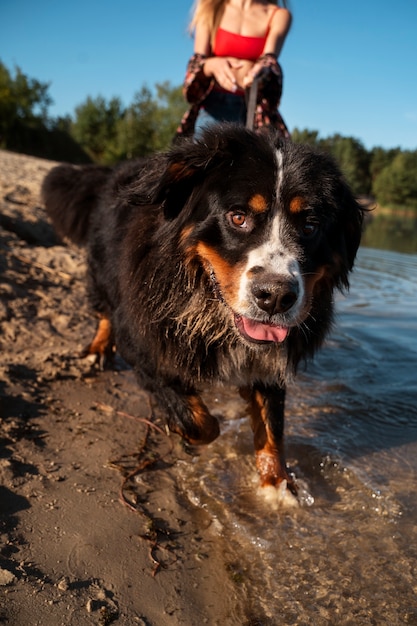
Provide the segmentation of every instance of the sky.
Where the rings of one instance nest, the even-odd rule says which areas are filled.
[[[337,133],[357,139],[369,150],[376,146],[417,150],[417,0],[349,0],[290,0],[293,23],[280,58],[284,74],[284,89],[280,110],[290,130],[296,128],[318,131],[321,138]],[[192,0],[100,0],[72,0],[68,2],[53,0],[0,0],[0,60],[13,75],[17,65],[27,77],[50,84],[48,93],[55,103],[48,109],[50,117],[73,115],[76,107],[90,97],[102,96],[107,100],[117,95],[127,107],[143,85],[153,89],[156,83],[169,81],[173,87],[182,84],[187,62],[193,51],[193,41],[187,31]]]

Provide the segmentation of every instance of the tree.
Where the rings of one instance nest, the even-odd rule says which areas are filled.
[[[336,159],[352,189],[355,194],[360,195],[369,195],[371,188],[371,182],[369,172],[370,158],[369,154],[360,141],[351,137],[343,137],[338,134],[336,134],[320,142],[320,147],[330,153]]]
[[[157,122],[156,117],[157,105],[152,96],[151,92],[147,86],[143,86],[134,96],[133,102],[127,109],[125,115],[118,128],[118,139],[119,153],[122,158],[131,158],[148,156],[154,152],[155,142],[155,136],[157,133]]]
[[[75,111],[75,119],[71,127],[71,132],[74,138],[91,157],[95,161],[103,163],[112,163],[118,158],[117,140],[119,125],[125,114],[123,107],[119,98],[115,97],[108,102],[100,95],[94,99],[90,97],[82,104],[77,107]]]
[[[295,128],[291,133],[292,141],[295,143],[301,143],[311,145],[317,147],[320,145],[319,135],[319,131],[305,129],[301,130]]]
[[[400,152],[400,148],[396,148],[387,150],[381,147],[375,147],[371,150],[370,159],[370,174],[372,182],[373,183],[382,170],[387,166],[390,165],[396,156]]]
[[[417,209],[417,151],[402,151],[397,153],[395,157],[390,164],[383,168],[375,180],[373,187],[376,198],[380,204],[392,208],[401,207]]]
[[[167,81],[161,84],[156,84],[157,105],[157,126],[158,130],[156,140],[156,151],[164,150],[168,148],[173,139],[182,117],[187,106],[183,95],[182,86],[174,87]]]
[[[48,93],[49,83],[42,83],[35,79],[29,78],[16,66],[14,77],[0,60],[0,143],[5,147],[11,147],[15,134],[20,132],[22,124],[28,125],[32,127],[39,127],[47,123],[47,108],[52,104],[52,100]]]
[[[134,96],[133,102],[127,109],[124,117],[119,126],[118,136],[119,154],[122,158],[143,157],[167,149],[171,143],[185,108],[185,103],[181,87],[173,87],[168,81],[161,84],[155,84],[156,95],[145,85]]]

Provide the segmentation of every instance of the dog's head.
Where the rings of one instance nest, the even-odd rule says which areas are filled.
[[[162,204],[165,218],[178,224],[179,246],[189,268],[201,267],[216,297],[228,307],[237,333],[249,345],[284,341],[292,328],[301,326],[311,313],[315,300],[337,288],[348,288],[348,278],[360,242],[363,214],[332,158],[310,148],[231,126],[219,126],[206,132],[201,140],[185,142],[171,151],[154,200]]]

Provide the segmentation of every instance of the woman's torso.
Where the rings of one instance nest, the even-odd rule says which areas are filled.
[[[246,11],[232,1],[227,3],[213,43],[213,54],[217,56],[228,57],[237,62],[241,61],[241,68],[234,70],[238,86],[242,86],[244,78],[253,66],[256,60],[263,54],[273,16],[278,9],[277,5],[267,2],[256,2]]]

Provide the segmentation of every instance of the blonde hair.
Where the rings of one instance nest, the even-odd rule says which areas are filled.
[[[197,23],[205,23],[209,28],[212,37],[213,39],[222,17],[227,0],[196,0],[192,9],[192,15],[189,27],[190,34],[194,32]],[[284,0],[268,0],[270,4],[273,4],[287,8],[287,2]]]
[[[226,0],[195,0],[192,16],[189,27],[190,32],[193,33],[197,24],[202,23],[208,25],[211,34],[213,35],[216,31],[221,20],[226,2]]]

